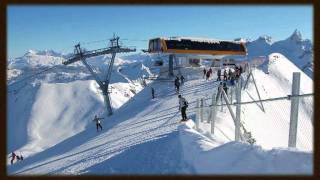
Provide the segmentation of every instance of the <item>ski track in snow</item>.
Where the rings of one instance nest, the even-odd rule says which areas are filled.
[[[190,128],[186,128],[184,124],[176,123],[182,118],[178,109],[178,99],[172,82],[155,82],[150,85],[156,89],[156,98],[151,100],[151,89],[147,87],[137,94],[132,100],[128,101],[110,117],[106,117],[102,124],[103,132],[96,132],[95,125],[86,126],[84,130],[41,152],[27,158],[23,161],[7,167],[9,174],[21,175],[48,174],[53,175],[62,174],[71,175],[90,174],[95,175],[118,174],[190,174],[201,173],[230,174],[260,172],[260,173],[285,172],[293,173],[298,172],[311,172],[311,153],[301,153],[289,152],[287,157],[279,150],[263,151],[258,147],[234,142],[223,144],[234,139],[234,127],[227,112],[221,112],[217,119],[215,137],[207,134],[208,124],[202,123],[200,133]],[[195,119],[196,100],[200,98],[210,98],[213,88],[218,85],[214,80],[207,81],[201,78],[201,68],[195,70],[190,68],[192,73],[196,72],[199,76],[194,77],[187,75],[187,80],[181,88],[181,93],[190,104],[187,113],[189,119]],[[282,162],[280,158],[296,162],[303,160],[305,168],[300,171]],[[274,74],[278,82],[273,82],[271,78],[267,77],[272,84],[281,83],[287,86],[283,89],[279,88],[277,95],[287,91],[290,83]],[[249,100],[254,98],[250,92],[250,87],[245,98]],[[118,74],[123,78],[130,81],[127,76],[121,73],[118,68]],[[262,139],[264,135],[253,131],[253,135],[258,136]],[[266,77],[260,70],[255,76]],[[287,129],[286,125],[280,124],[279,129]],[[256,123],[247,121],[246,127],[249,123],[255,127]],[[281,155],[279,159],[275,159],[277,153]],[[277,109],[274,111],[283,116]],[[265,144],[272,144],[266,140]],[[268,95],[265,89],[263,94]],[[248,111],[246,107],[242,111]],[[250,118],[252,122],[256,118]],[[251,166],[243,166],[247,163]],[[288,158],[297,156],[299,158]]]
[[[156,95],[162,94],[153,100],[150,98],[151,94],[147,88],[137,95],[130,105],[116,111],[113,117],[105,119],[103,123],[104,131],[97,133],[93,126],[55,146],[31,157],[22,162],[9,167],[9,171],[15,174],[86,174],[102,172],[105,174],[120,173],[136,173],[135,168],[132,169],[131,163],[136,164],[132,167],[141,168],[143,163],[150,163],[151,158],[146,156],[154,157],[156,161],[147,166],[146,170],[138,171],[142,173],[180,173],[184,169],[179,166],[189,166],[183,163],[181,159],[173,156],[180,156],[181,146],[177,136],[177,123],[181,118],[178,108],[178,100],[177,95],[172,86],[167,87],[167,83],[155,83]],[[209,89],[210,83],[200,80],[186,82],[182,89],[182,94],[191,104],[188,113],[189,117],[191,115],[195,106],[192,100],[203,94],[199,93],[205,89]],[[122,164],[114,167],[109,165],[109,161],[113,162],[117,165],[117,158],[132,159],[128,164],[129,168]],[[157,168],[159,165],[168,166],[165,170]],[[47,158],[43,158],[46,154],[51,154]],[[161,143],[161,141],[169,141],[165,143]],[[139,154],[141,158],[136,159]],[[159,147],[165,144],[165,147]],[[162,156],[157,158],[158,154]]]

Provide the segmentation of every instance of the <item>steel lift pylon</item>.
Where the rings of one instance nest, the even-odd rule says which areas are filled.
[[[81,61],[90,72],[91,74],[95,79],[103,93],[104,100],[108,113],[109,116],[113,114],[109,93],[110,93],[108,90],[113,66],[116,55],[116,53],[133,52],[137,51],[135,50],[137,49],[124,48],[119,45],[119,39],[121,38],[114,36],[110,41],[111,43],[110,47],[89,51],[83,51],[80,46],[80,43],[76,45],[75,44],[75,49],[74,56],[70,57],[67,61],[63,62],[64,65],[68,65],[75,62],[80,61]],[[104,55],[106,54],[110,54],[112,55],[110,63],[109,63],[106,77],[104,81],[100,79],[98,75],[94,72],[90,65],[87,63],[86,58],[94,57],[97,56]]]

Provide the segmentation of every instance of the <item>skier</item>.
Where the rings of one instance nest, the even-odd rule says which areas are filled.
[[[176,77],[175,82],[175,87],[177,92],[179,93],[179,88],[180,84],[179,79],[180,78]]]
[[[206,75],[206,71],[207,72],[205,68],[203,70],[203,77],[204,79]]]
[[[232,79],[231,78],[231,74],[232,74],[231,68],[229,68],[228,73],[229,77],[228,75],[228,80]]]
[[[224,75],[224,81],[227,80],[227,72],[225,68],[224,72],[223,77]]]
[[[221,69],[218,69],[217,74],[217,81],[221,81]]]
[[[147,85],[145,79],[143,79],[143,86],[146,87]]]
[[[183,75],[182,74],[180,78],[181,80],[181,85],[185,84],[184,83],[184,79],[185,79]]]
[[[206,76],[206,80],[209,80],[210,76],[210,71],[207,71]]]
[[[239,70],[240,72],[240,76],[243,72],[243,69],[241,65],[240,65]]]
[[[238,80],[238,79],[240,76],[240,69],[237,67],[236,66],[235,75],[236,80]]]
[[[186,110],[188,106],[188,103],[185,98],[183,98],[180,94],[178,95],[179,101],[179,109],[181,113],[182,117],[182,120],[180,121],[187,121]]]
[[[9,159],[11,156],[11,161],[10,161],[12,165],[13,163],[13,161],[17,158],[18,161],[22,161],[23,160],[23,156],[21,155],[22,156],[15,155],[17,154],[13,152],[12,152],[10,157],[9,155]],[[20,152],[20,154],[21,154],[21,153]]]
[[[210,77],[212,73],[213,72],[211,66],[209,69]]]
[[[235,84],[235,72],[232,72],[230,76],[231,76],[231,85],[234,86]]]
[[[9,155],[9,159],[11,156],[11,164],[13,164],[13,162],[17,156],[13,151],[10,157]]]
[[[152,99],[156,98],[155,97],[155,91],[153,87],[151,87]]]
[[[100,126],[101,130],[102,130],[102,128],[101,124],[100,119],[105,119],[103,118],[98,118],[96,114],[93,120],[94,121],[96,122],[97,133]]]

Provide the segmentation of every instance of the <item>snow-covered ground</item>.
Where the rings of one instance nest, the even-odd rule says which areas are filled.
[[[110,118],[101,113],[106,119],[102,121],[103,132],[96,132],[94,123],[90,122],[90,117],[80,116],[86,112],[77,114],[85,124],[81,130],[53,146],[31,156],[20,162],[8,167],[8,174],[28,174],[71,174],[75,175],[88,174],[96,175],[115,174],[312,174],[312,152],[303,152],[296,149],[278,148],[270,150],[258,145],[252,146],[247,143],[233,142],[234,132],[231,121],[226,120],[217,124],[218,131],[214,136],[201,132],[197,132],[192,128],[194,124],[191,120],[185,124],[176,123],[181,119],[178,109],[178,98],[171,81],[155,81],[148,85],[156,89],[156,99],[151,99],[151,91],[149,87],[143,89],[116,111]],[[213,88],[217,86],[217,82],[203,80],[201,74],[201,68],[188,68],[181,71],[188,74],[187,81],[182,87],[182,94],[190,103],[188,114],[189,118],[195,120],[195,111],[196,99],[204,96],[211,97]],[[92,81],[79,82],[71,82],[86,85],[93,89],[82,87],[81,92],[87,91],[91,94],[96,92],[97,88]],[[91,97],[93,102],[98,103],[87,108],[94,111],[91,115],[102,109],[102,99]],[[55,94],[60,95],[61,91],[52,90]],[[67,114],[72,115],[72,111],[66,110]],[[53,95],[48,100],[53,101]],[[70,125],[70,119],[66,126]],[[88,102],[87,98],[82,101]],[[259,81],[258,76],[255,81]],[[249,120],[246,125],[250,124]]]
[[[104,106],[102,93],[88,71],[81,64],[77,63],[68,66],[60,65],[62,61],[61,56],[49,51],[43,52],[29,51],[26,55],[22,57],[9,62],[8,79],[7,109],[8,119],[7,127],[9,130],[7,138],[8,143],[7,148],[8,152],[14,151],[21,152],[26,157],[35,153],[40,152],[82,131],[90,124],[95,114],[100,115],[104,112]],[[140,62],[126,61],[117,57],[112,75],[110,88],[111,92],[111,104],[115,110],[131,99],[143,88],[139,80],[143,75],[149,76],[153,73]],[[109,59],[106,55],[95,59],[89,59],[88,61],[103,80],[105,72],[106,65]],[[40,74],[34,78],[23,79],[51,67],[56,67],[56,68]],[[136,75],[131,77],[126,75],[127,70]],[[47,132],[55,132],[53,135]],[[122,69],[121,73],[118,69]]]
[[[267,150],[276,147],[287,147],[289,134],[290,114],[291,101],[284,99],[282,100],[260,103],[247,104],[241,105],[241,121],[247,131],[251,132],[252,136],[256,140],[256,144],[260,145]],[[265,72],[266,67],[260,67],[253,70],[253,75],[257,85],[261,99],[265,99],[283,97],[291,94],[292,78],[292,72],[300,72],[301,76],[300,83],[300,94],[306,94],[313,93],[313,81],[290,61],[285,57],[277,52],[269,55],[269,62],[264,65],[268,67],[268,75]],[[309,97],[300,99],[298,121],[297,144],[297,149],[312,152],[313,150],[313,97]],[[216,122],[216,133],[226,138],[227,139],[234,140],[234,124],[231,115],[226,107],[222,108],[218,107]],[[241,96],[242,103],[255,100],[259,100],[258,94],[251,78],[249,82],[248,88],[242,91]],[[202,133],[207,134],[210,130],[210,124],[206,123],[201,123],[200,125]],[[211,108],[205,108],[206,115],[210,113]],[[205,104],[211,104],[211,99],[205,101]],[[207,98],[213,96],[206,94],[202,97]],[[233,105],[233,112],[236,112],[236,107]],[[235,102],[235,94],[233,95],[233,102]],[[231,91],[229,88],[229,94]],[[235,93],[235,88],[233,91]]]
[[[111,78],[111,103],[116,112],[110,117],[106,116],[101,90],[85,68],[79,62],[68,66],[60,65],[66,56],[50,51],[29,51],[23,57],[9,60],[7,74],[8,85],[7,102],[7,155],[14,150],[19,156],[21,152],[26,159],[10,165],[9,157],[7,163],[8,175],[37,174],[71,174],[75,175],[88,174],[97,175],[120,174],[311,174],[313,167],[312,163],[313,153],[313,127],[312,123],[313,101],[300,103],[297,148],[287,148],[290,102],[286,100],[278,102],[264,103],[264,112],[260,104],[243,105],[241,116],[244,127],[251,132],[256,141],[255,145],[234,141],[234,125],[228,110],[218,111],[214,136],[210,132],[210,125],[205,122],[201,123],[199,132],[194,129],[197,99],[204,97],[209,99],[218,85],[214,80],[206,81],[202,78],[202,67],[180,69],[187,81],[182,87],[181,94],[189,101],[188,116],[191,120],[184,124],[178,122],[181,118],[178,109],[178,98],[173,86],[173,79],[147,80],[148,87],[144,88],[139,78],[151,76],[164,70],[152,66],[157,57],[143,54],[124,55],[116,59]],[[256,48],[256,55],[267,54],[269,62],[253,71],[254,76],[262,99],[285,96],[291,93],[292,72],[301,72],[301,93],[313,93],[313,81],[291,62],[292,60],[280,53],[262,52],[265,47]],[[87,60],[103,80],[110,56],[102,56]],[[242,92],[242,101],[250,101],[258,98],[253,85],[250,81],[248,88]],[[105,118],[102,123],[103,131],[97,133],[92,119],[96,114]],[[56,68],[24,81],[21,80],[54,65]],[[156,90],[156,99],[151,99],[151,86]],[[273,42],[269,39],[267,44],[271,45]],[[260,40],[265,42],[266,37]]]

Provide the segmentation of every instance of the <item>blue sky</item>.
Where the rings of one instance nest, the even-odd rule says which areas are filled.
[[[42,50],[49,49],[64,53],[73,52],[73,45],[78,42],[87,43],[82,46],[88,49],[92,49],[105,47],[107,42],[102,42],[101,40],[110,38],[115,33],[120,36],[124,45],[131,46],[135,46],[139,49],[147,48],[147,39],[162,36],[166,37],[171,36],[185,36],[204,37],[229,40],[240,37],[246,38],[255,39],[262,35],[271,35],[275,41],[289,37],[297,28],[302,34],[303,38],[313,39],[313,10],[312,6],[304,5],[269,5],[257,6],[251,5],[243,6],[210,5],[202,6],[198,5],[182,6],[171,6],[167,5],[161,6],[113,6],[109,5],[91,6],[29,6],[8,6],[7,15],[7,31],[8,57],[12,58],[22,56],[27,50],[32,49]],[[92,41],[101,41],[94,43]]]

